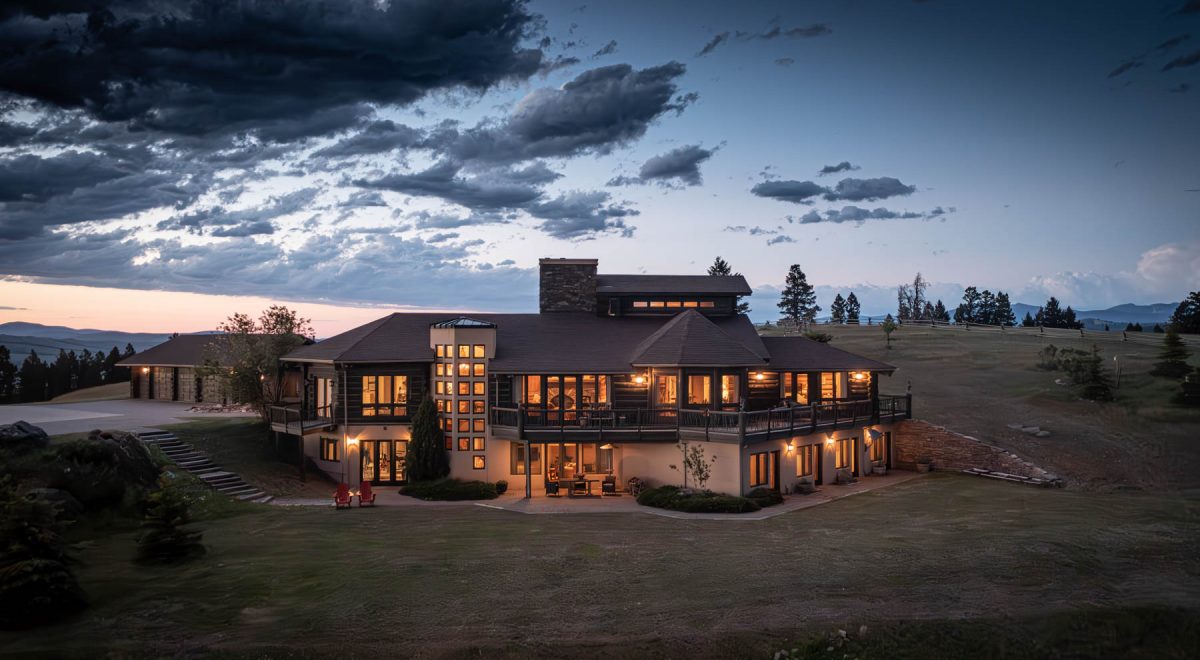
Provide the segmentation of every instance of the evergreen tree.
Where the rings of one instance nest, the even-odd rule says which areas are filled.
[[[1016,325],[1016,318],[1011,306],[1009,295],[1004,292],[998,292],[995,299],[995,304],[994,323],[998,325],[1010,327]]]
[[[1178,332],[1188,334],[1200,334],[1200,291],[1192,291],[1185,300],[1180,303],[1170,319],[1169,324],[1175,326]]]
[[[933,320],[944,322],[950,322],[950,316],[945,306],[939,298],[934,307],[933,316]]]
[[[1103,365],[1103,361],[1100,357],[1098,347],[1094,345],[1090,356],[1083,365],[1084,371],[1081,379],[1082,383],[1081,395],[1085,398],[1094,401],[1113,401],[1112,383],[1107,371]]]
[[[159,489],[149,495],[147,512],[143,524],[143,531],[138,540],[138,559],[143,562],[171,562],[202,555],[207,551],[201,542],[202,532],[182,528],[192,520],[187,498],[169,476],[165,474],[159,477]]]
[[[711,276],[741,276],[741,273],[734,273],[730,265],[721,257],[717,256],[712,264],[708,269],[707,274]],[[739,314],[748,314],[750,310],[749,302],[744,302],[742,296],[738,296],[735,308],[735,312]]]
[[[860,316],[860,304],[855,294],[851,291],[846,300],[846,323],[854,325],[858,325]]]
[[[839,292],[836,296],[830,308],[831,322],[835,324],[842,324],[846,322],[846,302]]]
[[[40,359],[35,350],[31,350],[31,354],[24,359],[18,372],[19,384],[19,400],[23,402],[33,402],[45,400],[47,396],[47,365]]]
[[[913,315],[910,305],[910,301],[912,297],[909,285],[905,284],[900,284],[897,289],[897,317],[902,321],[911,319]]]
[[[980,294],[975,286],[969,286],[964,289],[963,301],[958,306],[955,311],[954,318],[955,323],[979,323],[979,319]]]
[[[793,264],[789,269],[778,306],[782,314],[782,319],[796,324],[807,323],[812,323],[821,307],[816,304],[816,296],[813,288],[807,281],[806,276],[798,264]]]
[[[1056,328],[1060,328],[1064,327],[1064,316],[1059,302],[1056,297],[1051,296],[1041,310],[1042,318],[1040,323],[1043,327]]]
[[[432,397],[425,397],[412,418],[411,436],[406,457],[407,479],[414,482],[437,480],[444,477],[449,473],[449,460],[444,443],[444,435],[440,427],[438,414]]]
[[[1159,356],[1159,360],[1150,371],[1151,375],[1175,379],[1181,378],[1186,375],[1191,369],[1187,362],[1190,354],[1174,325],[1169,325],[1164,336],[1164,344]]]
[[[881,325],[886,337],[886,345],[889,350],[890,348],[891,335],[898,327],[891,314],[888,314]]]
[[[933,305],[930,301],[926,300],[920,316],[920,320],[926,321],[935,319],[935,309]]]
[[[1160,334],[1165,332],[1164,328],[1159,324],[1157,323],[1156,322],[1152,330],[1155,333],[1160,333]]]
[[[0,403],[11,401],[15,398],[16,379],[17,369],[16,365],[11,360],[11,354],[8,348],[4,345],[0,345]]]
[[[21,493],[10,475],[0,473],[0,559],[0,629],[18,629],[59,620],[86,606],[84,594],[70,568],[70,559],[57,517],[57,505],[43,498],[28,497]]]
[[[979,299],[975,317],[972,322],[988,325],[995,325],[996,304],[996,300],[994,296],[990,291],[985,289],[979,295]]]
[[[1071,306],[1068,306],[1063,314],[1063,319],[1061,327],[1069,329],[1078,329],[1080,324],[1077,322],[1075,313]]]
[[[1036,327],[1036,323],[1034,319],[1028,310],[1021,324],[1024,327]]]

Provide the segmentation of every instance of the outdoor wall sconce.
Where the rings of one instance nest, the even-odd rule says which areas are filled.
[[[862,381],[866,379],[866,374],[862,372],[852,372],[851,375],[852,380],[857,381]]]
[[[347,437],[346,440],[348,446],[353,447],[357,446],[359,442],[357,438],[353,438]]]
[[[829,445],[833,445],[835,441],[831,434],[827,437],[826,444]]]
[[[602,449],[609,450],[614,449],[614,445],[610,443],[606,443],[602,445],[601,444],[600,449]]]
[[[787,453],[791,454],[795,449],[795,447],[793,443],[789,443],[786,445],[786,449]]]
[[[150,369],[149,367],[143,367],[142,369],[142,373],[147,374],[145,373],[149,373]]]
[[[756,372],[754,375],[754,379],[757,381],[761,381],[765,379],[765,374],[762,372]]]
[[[643,374],[638,374],[633,377],[633,382],[636,384],[643,384],[646,382],[646,378]]]

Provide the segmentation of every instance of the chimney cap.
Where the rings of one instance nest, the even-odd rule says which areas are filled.
[[[598,259],[560,258],[539,258],[539,266],[552,265],[589,265],[593,266],[598,265]]]

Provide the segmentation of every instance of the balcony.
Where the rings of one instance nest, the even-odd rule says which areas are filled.
[[[731,442],[755,442],[895,421],[911,418],[911,397],[882,395],[875,400],[851,400],[798,405],[751,412],[733,412],[709,410],[664,408],[562,410],[542,408],[491,408],[491,433],[497,438],[548,441],[569,437],[574,441],[601,441],[605,438],[654,442],[682,439],[701,439]]]
[[[332,406],[326,406],[313,410],[302,410],[300,404],[270,406],[269,411],[269,418],[271,430],[299,436],[324,429],[333,425],[333,415]]]

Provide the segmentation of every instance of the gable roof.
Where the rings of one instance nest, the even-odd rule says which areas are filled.
[[[825,343],[815,341],[802,336],[768,336],[761,338],[771,356],[770,367],[782,370],[809,371],[827,370],[831,371],[850,370],[892,372],[897,368],[892,365],[848,352]]]
[[[138,353],[117,363],[117,366],[129,367],[152,366],[164,366],[187,367],[199,365],[204,363],[209,347],[223,336],[219,334],[178,335],[162,343]]]
[[[765,360],[745,345],[723,331],[697,311],[689,309],[675,316],[637,346],[631,359],[631,364],[641,367],[656,366],[761,366],[765,364]]]
[[[695,275],[659,275],[617,274],[613,275],[597,274],[596,279],[596,293],[601,294],[681,294],[690,295],[707,294],[748,296],[753,292],[742,275],[723,276]]]

